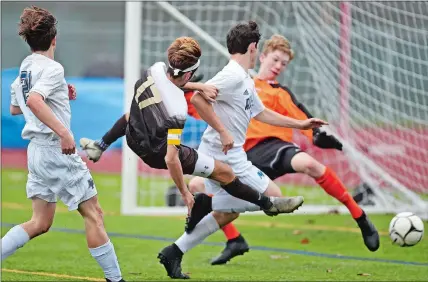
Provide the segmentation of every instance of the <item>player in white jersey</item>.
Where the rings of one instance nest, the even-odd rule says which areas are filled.
[[[228,64],[207,83],[216,87],[218,91],[215,103],[211,104],[199,94],[195,94],[191,100],[200,115],[209,125],[203,135],[198,152],[210,156],[231,166],[234,172],[241,181],[264,195],[280,197],[281,192],[279,187],[249,161],[243,147],[246,137],[246,132],[251,118],[277,126],[304,129],[316,128],[329,123],[322,120],[314,118],[303,120],[297,120],[284,116],[264,107],[257,94],[254,83],[247,70],[254,67],[257,55],[257,45],[261,37],[256,22],[251,22],[234,26],[227,35],[227,45],[231,58]],[[195,226],[188,226],[186,232],[176,241],[162,250],[158,257],[171,278],[187,279],[189,277],[181,272],[181,262],[183,254],[200,243],[207,237],[235,219],[243,212],[261,210],[258,206],[230,195],[214,179],[204,179],[207,192],[213,194],[212,198],[204,194],[199,194],[196,198],[201,198],[206,204],[191,211],[195,216],[203,219]],[[209,214],[202,218],[205,214]]]
[[[55,213],[57,198],[64,202],[70,211],[77,210],[84,218],[87,243],[90,252],[104,271],[106,281],[123,281],[120,269],[114,248],[105,230],[103,223],[103,213],[97,198],[97,191],[91,175],[86,165],[75,152],[75,143],[70,127],[71,112],[69,100],[75,97],[74,87],[68,86],[64,78],[64,68],[54,60],[54,54],[56,47],[56,19],[50,12],[44,9],[32,6],[24,9],[20,19],[19,33],[31,48],[32,54],[26,57],[21,64],[18,78],[13,83],[11,87],[11,100],[10,111],[12,115],[23,114],[26,122],[25,126],[22,132],[22,137],[30,141],[27,151],[28,165],[28,178],[26,187],[27,197],[32,200],[33,214],[30,220],[14,227],[9,230],[2,239],[2,260],[15,253],[17,249],[22,247],[30,240],[47,232],[52,225]]]

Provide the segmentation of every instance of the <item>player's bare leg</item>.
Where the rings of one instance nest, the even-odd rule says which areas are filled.
[[[89,250],[91,254],[102,268],[107,282],[114,281],[123,281],[117,257],[113,246],[105,230],[103,218],[103,213],[96,195],[88,200],[83,202],[79,205],[78,210],[84,219],[87,243]]]
[[[379,234],[375,227],[364,212],[359,206],[348,192],[345,186],[334,172],[334,171],[320,163],[312,157],[306,153],[302,152],[294,156],[291,161],[291,165],[296,172],[304,173],[310,176],[331,196],[335,198],[347,207],[356,222],[361,230],[362,236],[366,247],[371,251],[376,251],[379,247]]]
[[[6,258],[15,253],[18,249],[22,247],[30,240],[34,238],[47,232],[51,226],[53,222],[56,207],[56,203],[50,203],[41,199],[37,198],[32,198],[32,204],[33,212],[32,217],[29,221],[25,222],[20,225],[16,225],[8,231],[2,239],[2,260],[6,259]]]

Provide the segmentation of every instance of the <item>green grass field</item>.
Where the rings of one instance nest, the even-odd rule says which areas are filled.
[[[207,239],[206,244],[197,247],[186,254],[183,263],[183,270],[189,273],[193,280],[244,280],[271,281],[292,280],[389,281],[428,281],[428,241],[425,237],[417,246],[410,248],[402,248],[392,245],[387,234],[387,230],[391,215],[371,216],[381,233],[381,248],[376,252],[371,254],[364,246],[359,231],[350,216],[332,214],[328,215],[296,215],[271,218],[263,216],[243,216],[235,222],[253,249],[224,266],[210,266],[210,259],[215,256],[222,250],[225,239],[220,231]],[[77,212],[68,213],[64,205],[59,204],[54,224],[50,232],[32,241],[2,263],[2,281],[103,281],[103,273],[90,255],[86,245],[82,221]],[[184,217],[158,217],[120,216],[120,177],[115,175],[94,174],[101,204],[105,211],[105,223],[116,249],[124,278],[129,281],[156,280],[170,280],[156,258],[158,251],[182,234],[184,223]],[[2,197],[2,236],[14,224],[20,223],[31,218],[31,201],[27,200],[25,192],[26,172],[19,170],[3,170],[1,179]],[[161,190],[166,189],[171,182],[167,180],[159,180],[151,183],[140,182],[142,186],[157,185]],[[332,201],[319,189],[320,196],[316,194],[317,201]],[[154,195],[149,202],[161,203],[163,197]],[[286,194],[300,193],[304,188],[295,187]],[[149,194],[143,191],[140,202],[145,200]],[[306,198],[306,203],[313,203],[314,199]],[[306,244],[300,243],[303,239],[308,239]]]

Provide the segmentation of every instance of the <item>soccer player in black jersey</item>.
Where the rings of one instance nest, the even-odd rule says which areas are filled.
[[[187,105],[184,93],[179,87],[184,86],[204,91],[207,86],[199,83],[188,83],[200,64],[201,49],[197,41],[189,37],[179,37],[168,47],[168,66],[162,62],[156,63],[143,73],[143,77],[136,82],[134,90],[134,98],[129,112],[120,118],[99,142],[84,138],[80,140],[81,147],[85,150],[91,160],[97,161],[103,152],[109,145],[120,137],[126,135],[127,144],[146,164],[153,168],[162,169],[168,169],[172,178],[180,192],[189,212],[188,223],[186,229],[191,230],[206,213],[200,209],[211,209],[211,200],[206,197],[196,197],[196,206],[192,209],[195,199],[188,189],[183,176],[185,174],[197,175],[218,181],[227,192],[233,196],[257,205],[269,215],[294,212],[303,202],[303,197],[268,197],[244,184],[237,178],[229,166],[180,143],[181,135],[187,117]]]

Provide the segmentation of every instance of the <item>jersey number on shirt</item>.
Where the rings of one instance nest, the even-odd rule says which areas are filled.
[[[22,88],[22,92],[25,103],[27,102],[27,100],[28,94],[32,86],[31,83],[31,71],[21,71],[20,76],[20,80]]]
[[[154,104],[162,102],[162,98],[155,84],[154,80],[152,76],[148,76],[146,81],[138,88],[135,95],[135,99],[138,104],[140,109],[142,109],[148,106]],[[142,93],[149,87],[153,95],[154,96],[141,101],[138,101],[139,97],[143,94]]]
[[[246,101],[245,110],[249,110],[251,107],[251,103],[250,98],[247,98]]]

